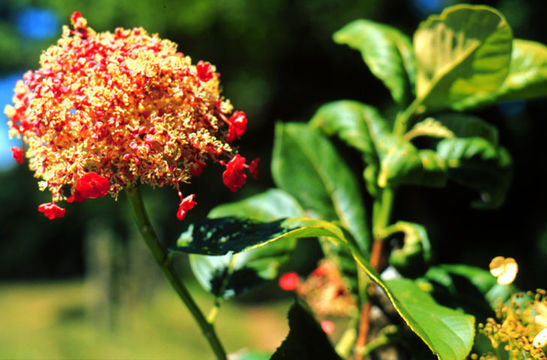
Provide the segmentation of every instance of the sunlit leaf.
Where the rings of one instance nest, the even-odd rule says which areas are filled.
[[[448,178],[453,181],[462,185],[479,191],[481,195],[481,199],[472,204],[477,207],[491,208],[500,206],[503,202],[510,183],[512,172],[512,163],[511,158],[507,150],[502,147],[495,145],[483,138],[479,137],[472,137],[468,138],[460,138],[444,139],[439,142],[437,146],[437,153],[446,163],[448,170]]]
[[[403,276],[410,277],[415,277],[424,273],[427,266],[431,260],[431,247],[428,235],[425,227],[419,224],[409,222],[399,221],[394,224],[389,226],[385,231],[389,231],[390,235],[399,232],[404,234],[404,238],[402,247],[393,249],[389,258],[389,263],[397,269]]]
[[[381,153],[381,165],[378,177],[378,185],[381,187],[392,187],[404,184],[411,184],[435,187],[441,187],[445,185],[446,181],[446,167],[444,161],[434,152],[427,149],[419,150],[408,141],[401,137],[391,136],[386,136],[382,142],[386,149],[385,153]]]
[[[178,248],[172,249],[174,251],[208,254],[224,254],[231,251],[235,252],[266,245],[291,238],[303,238],[323,236],[331,239],[338,244],[347,246],[363,271],[377,284],[383,289],[395,308],[411,329],[442,359],[464,359],[470,350],[474,334],[474,317],[436,304],[433,299],[410,280],[383,281],[378,273],[363,256],[355,244],[351,243],[345,235],[344,231],[333,224],[325,221],[302,218],[289,218],[266,223],[235,218],[221,218],[219,219],[206,219],[191,225],[181,236],[177,242]]]
[[[210,211],[208,215],[209,218],[215,218],[231,216],[254,219],[264,221],[268,221],[286,217],[296,217],[304,215],[304,211],[295,199],[285,192],[279,189],[270,189],[263,193],[249,197],[243,200],[231,203],[224,204],[217,206]]]
[[[272,162],[272,175],[277,186],[291,194],[308,211],[312,211],[319,217],[329,220],[339,220],[344,228],[348,229],[356,240],[363,251],[368,251],[370,240],[369,230],[366,218],[366,211],[363,205],[363,198],[358,183],[343,159],[338,154],[328,139],[317,130],[307,125],[294,123],[284,124],[279,123],[276,127],[276,131]]]
[[[340,44],[345,44],[361,52],[363,59],[372,73],[382,81],[390,91],[394,100],[399,103],[404,103],[409,100],[415,81],[415,59],[409,38],[396,29],[385,25],[362,19],[350,23],[334,34],[334,41]]]
[[[377,186],[376,181],[379,165],[378,155],[376,151],[377,143],[381,141],[382,135],[388,132],[387,128],[390,126],[374,107],[356,101],[348,100],[342,100],[329,103],[321,106],[310,121],[310,126],[319,128],[329,136],[336,135],[347,144],[361,152],[365,163],[365,177],[367,188],[370,194],[374,196],[377,191]]]
[[[472,115],[459,113],[448,113],[435,116],[435,119],[454,134],[454,137],[463,138],[479,137],[483,138],[494,145],[498,145],[498,132],[495,126],[490,124],[478,117]]]
[[[394,304],[400,313],[405,313],[408,317],[403,316],[409,327],[422,338],[432,351],[442,359],[465,359],[471,350],[474,337],[474,317],[453,309],[438,305],[431,296],[412,281],[407,279],[387,280],[384,284],[390,291],[395,300]]]
[[[279,267],[288,260],[295,246],[294,238],[286,241],[272,243],[270,246],[257,248],[244,251],[236,255],[231,253],[219,256],[212,256],[192,254],[189,257],[191,268],[196,278],[204,288],[217,297],[228,298],[237,295],[262,283],[266,280],[277,278]],[[208,216],[212,218],[231,216],[250,218],[266,222],[275,220],[284,217],[297,217],[303,215],[303,211],[295,200],[289,195],[279,189],[272,189],[258,195],[253,196],[237,202],[220,205],[211,210]]]
[[[310,125],[321,129],[328,135],[335,135],[352,147],[367,155],[375,153],[374,139],[378,130],[374,130],[375,127],[384,127],[388,124],[374,107],[351,100],[342,100],[328,103],[320,107],[310,121]]]
[[[510,67],[508,75],[501,87],[496,93],[497,100],[502,101],[520,99],[529,99],[547,96],[547,47],[543,44],[531,41],[516,39],[513,42],[513,47]]]
[[[443,264],[430,268],[424,277],[433,284],[433,294],[436,299],[445,306],[458,307],[462,308],[467,312],[479,317],[480,321],[484,321],[488,316],[493,317],[495,310],[499,303],[508,301],[512,294],[519,291],[512,285],[501,285],[497,284],[496,278],[486,270],[476,267],[458,264],[450,265]]]
[[[450,138],[454,137],[454,133],[438,121],[431,117],[429,117],[414,125],[412,129],[408,131],[405,135],[405,139],[410,140],[417,137],[424,136],[443,138]]]
[[[418,63],[417,80],[417,95],[426,111],[432,111],[450,108],[460,110],[473,107],[491,97],[503,83],[508,73],[511,60],[512,32],[504,17],[496,10],[487,6],[457,5],[444,10],[441,15],[431,16],[421,24],[414,36],[414,49]]]

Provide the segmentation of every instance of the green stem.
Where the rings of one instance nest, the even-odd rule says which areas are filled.
[[[422,107],[421,103],[423,99],[417,97],[406,109],[398,114],[395,120],[393,131],[394,135],[402,136],[407,131],[410,124],[410,121],[416,114],[421,113]]]
[[[178,276],[169,256],[166,250],[160,242],[151,224],[143,203],[139,188],[135,186],[126,190],[129,201],[132,207],[136,223],[142,236],[158,265],[167,279],[198,324],[216,356],[220,360],[227,360],[225,351],[217,336],[213,325],[209,323],[185,286]]]
[[[238,254],[232,254],[229,266],[227,270],[226,275],[221,285],[219,293],[221,295],[216,297],[212,308],[209,313],[207,317],[207,321],[211,324],[215,322],[221,306],[223,301],[222,295],[225,292],[228,285],[229,279],[235,268],[237,262]]]

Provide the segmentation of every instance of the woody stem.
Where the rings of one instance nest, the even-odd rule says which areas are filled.
[[[216,333],[213,325],[208,322],[201,310],[177,274],[173,264],[170,260],[168,253],[160,241],[150,222],[143,203],[139,188],[136,186],[126,190],[127,196],[133,210],[134,217],[139,230],[144,240],[161,270],[184,304],[190,312],[201,329],[203,334],[209,343],[218,360],[227,360],[225,351]]]

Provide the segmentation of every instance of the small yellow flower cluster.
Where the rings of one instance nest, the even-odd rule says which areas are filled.
[[[114,32],[96,33],[79,13],[75,12],[71,19],[73,27],[64,26],[62,38],[41,55],[39,70],[27,72],[16,86],[12,104],[4,109],[9,119],[10,135],[23,138],[30,169],[42,180],[39,184],[41,190],[50,189],[54,202],[62,200],[80,201],[86,198],[79,188],[100,184],[100,188],[91,190],[104,195],[109,192],[115,199],[122,189],[137,183],[178,188],[178,184],[200,174],[207,163],[214,162],[226,166],[235,154],[229,143],[239,138],[246,131],[247,119],[242,111],[234,111],[229,101],[220,96],[219,75],[213,65],[202,61],[193,66],[190,58],[177,51],[177,44],[149,34],[142,28],[126,29],[117,28]],[[244,167],[256,175],[256,162],[250,167],[242,156],[239,167],[225,176],[225,184],[234,191],[245,182]],[[23,150],[12,149],[17,162],[23,162]],[[58,214],[48,210],[50,217],[61,217],[61,209]],[[92,182],[80,180],[90,173]],[[46,206],[56,207],[54,203]]]
[[[486,336],[490,342],[492,350],[480,355],[474,354],[471,358],[484,360],[497,359],[500,354],[507,354],[507,358],[512,359],[524,359],[547,360],[547,356],[543,349],[547,344],[544,333],[547,326],[547,300],[545,290],[538,289],[536,293],[529,292],[527,295],[521,293],[512,297],[508,305],[500,304],[496,312],[496,319],[488,318],[485,324],[479,324],[479,335]],[[531,300],[525,301],[526,296]]]

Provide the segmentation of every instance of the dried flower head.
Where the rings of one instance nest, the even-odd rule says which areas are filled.
[[[104,196],[108,193],[115,198],[122,189],[140,183],[155,186],[172,186],[178,189],[178,184],[186,182],[193,176],[199,175],[208,162],[215,162],[230,167],[231,159],[237,156],[229,143],[241,137],[246,128],[247,120],[244,112],[234,111],[229,101],[220,96],[219,75],[212,64],[201,61],[193,66],[190,58],[177,51],[176,44],[149,34],[142,28],[126,29],[118,28],[113,32],[98,33],[88,26],[85,18],[77,11],[71,16],[72,28],[65,26],[61,39],[42,54],[39,69],[27,72],[16,86],[12,105],[6,106],[5,112],[9,119],[10,135],[23,138],[30,168],[40,180],[40,190],[50,189],[54,202],[64,200],[77,201]],[[224,178],[225,184],[234,191],[245,183],[243,168],[250,168],[239,157],[237,165]],[[192,201],[184,201],[179,191],[184,208],[179,210],[179,219],[193,206]],[[19,163],[23,161],[22,151],[16,149],[12,152]]]
[[[355,301],[346,283],[337,267],[332,261],[326,260],[322,260],[319,265],[308,277],[305,281],[299,284],[297,291],[298,295],[305,300],[316,315],[322,318],[328,316],[334,316],[343,317],[350,316],[355,313],[356,309]]]

